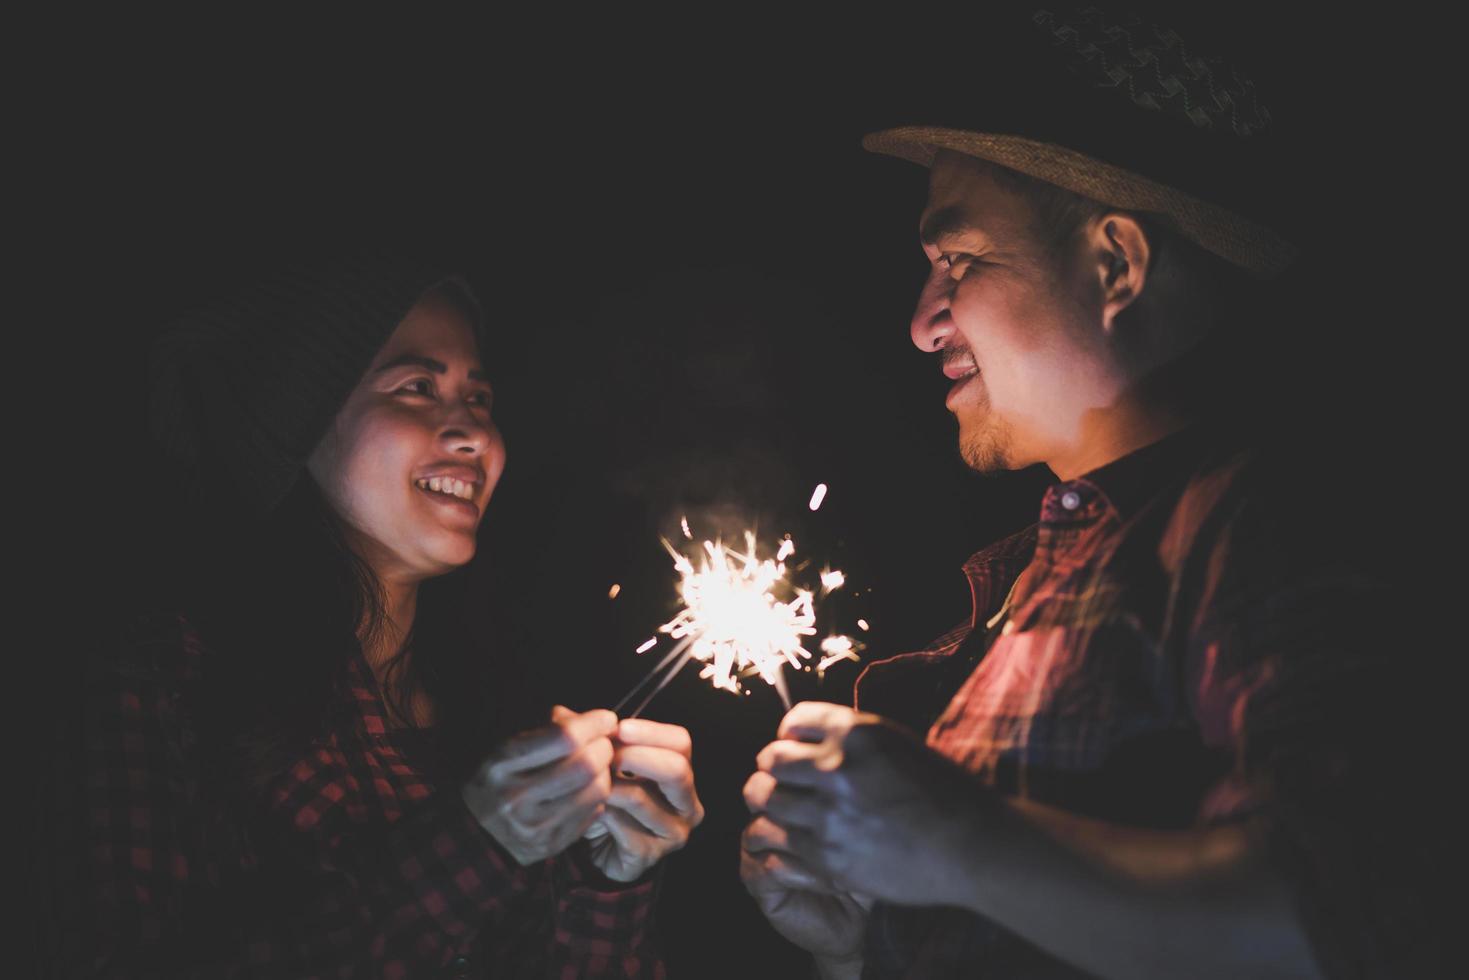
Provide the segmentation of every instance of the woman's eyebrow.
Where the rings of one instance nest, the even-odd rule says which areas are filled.
[[[400,366],[416,366],[424,368],[436,374],[446,374],[448,370],[447,366],[441,361],[421,355],[411,354],[402,355],[380,366],[374,373],[380,373]],[[471,369],[467,375],[471,379],[488,383],[489,379],[483,371],[478,369]]]

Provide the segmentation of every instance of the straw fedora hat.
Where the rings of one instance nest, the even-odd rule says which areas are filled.
[[[1137,15],[1047,6],[1015,16],[998,15],[972,55],[975,73],[960,89],[966,104],[951,108],[942,124],[901,126],[866,135],[864,148],[930,167],[938,150],[949,150],[986,160],[1117,208],[1164,215],[1184,237],[1262,280],[1277,276],[1291,264],[1298,250],[1274,229],[1271,218],[1284,192],[1279,167],[1281,148],[1270,111],[1252,79],[1211,51],[1197,29],[1185,33]]]

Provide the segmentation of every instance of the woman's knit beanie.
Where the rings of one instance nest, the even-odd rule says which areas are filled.
[[[265,518],[291,490],[312,450],[397,324],[427,290],[453,277],[444,267],[420,257],[372,250],[301,263],[227,300],[185,314],[156,339],[150,351],[148,424],[152,440],[172,465],[191,505],[209,510],[229,508],[249,520]],[[472,304],[472,293],[459,281],[460,293]],[[475,330],[482,332],[482,318],[476,317]]]

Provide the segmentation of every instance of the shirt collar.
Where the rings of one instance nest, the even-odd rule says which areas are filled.
[[[1075,520],[1099,516],[1100,512],[1109,508],[1124,520],[1135,514],[1157,491],[1159,487],[1191,473],[1210,449],[1217,445],[1217,435],[1209,425],[1193,424],[1072,480],[1055,484],[1046,491],[1042,507],[1042,522]]]

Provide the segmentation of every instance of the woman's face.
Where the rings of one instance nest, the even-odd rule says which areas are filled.
[[[431,291],[411,309],[379,352],[307,462],[308,469],[346,525],[352,546],[385,583],[411,583],[442,574],[468,562],[476,551],[476,531],[506,461],[503,440],[491,417],[491,396],[470,323],[451,302]]]

